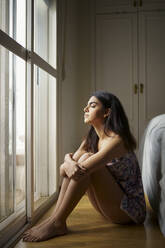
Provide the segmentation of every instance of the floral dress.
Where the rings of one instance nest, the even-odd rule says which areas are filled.
[[[123,190],[124,194],[124,195],[121,202],[120,208],[127,213],[127,214],[134,222],[139,224],[144,222],[146,214],[146,207],[143,188],[141,174],[137,158],[134,152],[129,152],[123,156],[122,157],[111,160],[111,162],[107,163],[106,166],[119,185],[122,190]]]

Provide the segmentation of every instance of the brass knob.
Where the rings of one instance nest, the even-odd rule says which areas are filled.
[[[140,84],[140,93],[143,93],[144,85],[142,84]]]
[[[135,8],[137,5],[137,4],[136,0],[134,0],[133,5]]]
[[[134,84],[134,94],[137,94],[138,90],[138,85],[136,84]]]
[[[139,0],[139,6],[142,7],[143,3],[142,4],[142,0]]]

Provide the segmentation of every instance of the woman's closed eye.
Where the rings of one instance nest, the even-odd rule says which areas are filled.
[[[96,107],[97,103],[95,102],[91,102],[91,104],[90,102],[88,106],[94,108]]]
[[[88,105],[84,108],[84,112],[85,111],[90,108],[94,108],[98,105],[97,104],[96,102],[91,102],[87,104]]]
[[[93,108],[97,107],[96,106],[96,104],[89,105]]]

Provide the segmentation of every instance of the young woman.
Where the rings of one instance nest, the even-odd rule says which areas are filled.
[[[80,200],[82,196],[86,193],[94,207],[99,213],[111,222],[121,224],[135,223],[140,224],[144,222],[146,214],[146,208],[140,170],[134,150],[136,147],[136,142],[130,131],[128,120],[119,99],[114,95],[107,92],[97,91],[90,98],[87,105],[84,109],[84,122],[91,126],[88,134],[81,144],[78,150],[73,154],[66,154],[64,162],[60,167],[60,173],[63,178],[61,189],[55,209],[52,215],[40,225],[36,226],[25,232],[23,239],[25,241],[41,241],[49,239],[53,237],[66,234],[67,230],[66,222],[67,218]]]

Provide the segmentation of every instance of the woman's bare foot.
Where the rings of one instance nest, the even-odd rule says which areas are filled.
[[[65,235],[68,232],[66,224],[67,223],[63,224],[54,222],[50,219],[51,220],[46,220],[45,222],[26,231],[23,236],[23,241],[28,242],[38,242],[47,240],[57,236]]]
[[[32,230],[37,229],[49,222],[51,219],[51,217],[49,217],[47,218],[40,223],[34,226],[30,229],[28,230]]]

